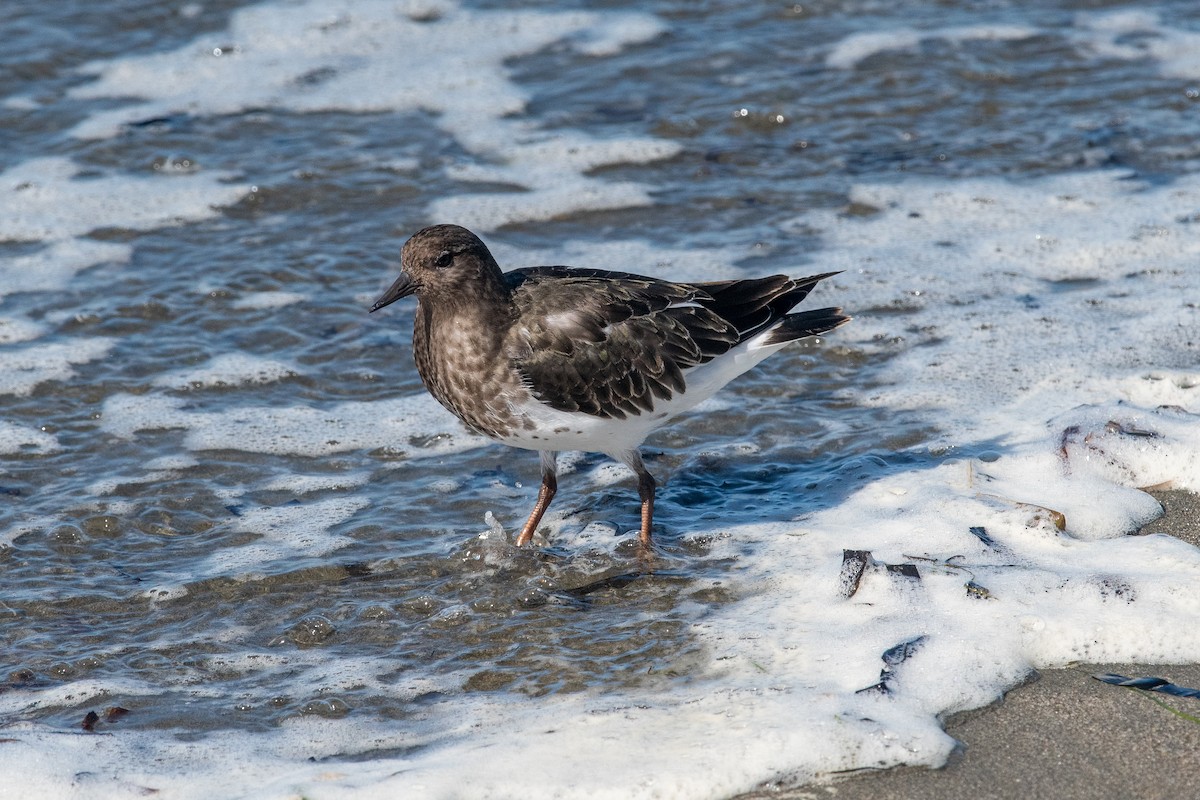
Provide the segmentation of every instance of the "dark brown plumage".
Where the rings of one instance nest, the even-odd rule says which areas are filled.
[[[542,485],[537,504],[516,542],[527,544],[556,491],[555,457],[559,449],[601,451],[628,465],[638,475],[642,509],[641,542],[650,546],[655,482],[641,461],[637,448],[650,432],[713,394],[720,387],[792,340],[829,331],[850,320],[837,307],[788,314],[829,273],[797,279],[782,276],[690,284],[671,282],[632,274],[556,266],[502,271],[481,240],[460,226],[440,225],[420,230],[403,246],[401,275],[370,310],[374,311],[413,293],[419,297],[412,344],[418,371],[429,391],[471,429],[511,445],[542,452]]]

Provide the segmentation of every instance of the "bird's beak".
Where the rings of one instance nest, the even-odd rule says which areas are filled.
[[[402,271],[397,279],[391,286],[374,304],[368,311],[373,312],[416,292],[418,287],[408,274]]]

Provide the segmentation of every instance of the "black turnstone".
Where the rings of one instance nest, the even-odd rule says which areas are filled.
[[[411,294],[418,295],[412,347],[418,372],[430,393],[472,430],[511,446],[540,451],[542,481],[536,504],[516,540],[518,547],[528,543],[557,491],[556,458],[560,450],[598,451],[629,466],[637,476],[641,508],[640,542],[650,547],[656,482],[644,465],[638,449],[648,434],[709,397],[734,378],[794,340],[827,332],[850,320],[836,307],[789,313],[828,273],[795,279],[783,275],[690,284],[597,269],[545,266],[503,272],[483,242],[470,231],[456,225],[436,225],[417,232],[402,247],[400,276],[369,310],[375,311]]]

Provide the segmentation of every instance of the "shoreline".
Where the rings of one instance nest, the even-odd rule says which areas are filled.
[[[834,798],[841,800],[958,800],[962,798],[1050,798],[1068,800],[1111,798],[1146,800],[1200,796],[1200,776],[1195,755],[1200,749],[1200,724],[1179,717],[1152,701],[1148,694],[1095,681],[1093,674],[1111,672],[1131,677],[1156,676],[1186,687],[1200,688],[1200,664],[1160,665],[1108,663],[1075,665],[1038,671],[1030,681],[1011,690],[998,703],[950,716],[943,727],[961,746],[946,765],[938,769],[907,767],[864,772],[780,792],[754,792],[740,796],[740,800],[823,800]],[[1134,535],[1168,534],[1200,548],[1200,494],[1177,490],[1151,492],[1165,512]],[[1155,699],[1194,717],[1200,717],[1200,700],[1152,694]]]

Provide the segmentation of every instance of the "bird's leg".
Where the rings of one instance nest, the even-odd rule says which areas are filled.
[[[641,501],[641,528],[639,536],[639,540],[643,548],[649,549],[652,545],[652,534],[651,530],[653,519],[653,513],[656,482],[652,475],[647,471],[643,470],[638,476],[639,480],[638,488]]]
[[[528,544],[557,491],[556,464],[557,453],[553,451],[539,451],[541,459],[541,472],[542,480],[536,503],[529,517],[518,536],[515,543],[519,547]]]
[[[643,549],[648,550],[652,547],[652,531],[653,515],[656,481],[645,467],[638,451],[635,450],[622,454],[620,460],[632,469],[638,477],[638,490],[641,501],[641,526],[639,536],[639,540]]]

